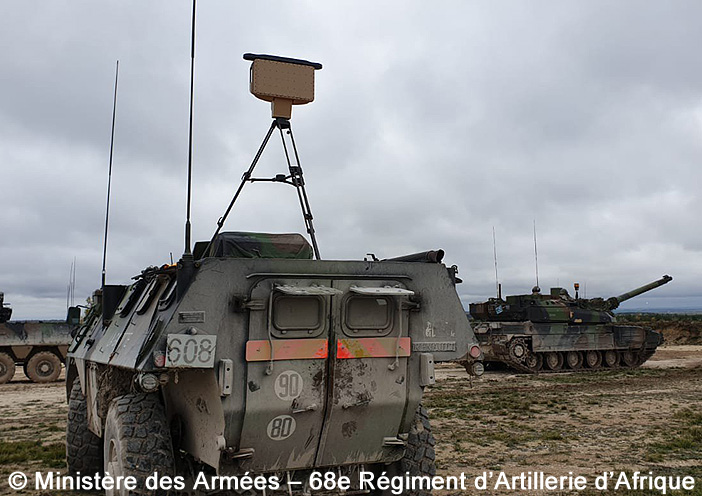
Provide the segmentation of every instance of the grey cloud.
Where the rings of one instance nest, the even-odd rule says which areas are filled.
[[[500,277],[507,292],[527,292],[534,283],[532,221],[537,219],[541,287],[586,282],[590,296],[615,294],[670,272],[676,281],[650,295],[649,306],[700,306],[701,249],[699,140],[702,129],[702,72],[696,61],[702,35],[702,9],[697,2],[452,2],[436,5],[419,2],[259,3],[206,2],[198,5],[194,155],[193,237],[208,239],[269,125],[269,107],[248,94],[248,64],[241,59],[242,52],[266,52],[321,61],[315,103],[294,109],[293,123],[324,257],[358,258],[371,251],[382,257],[440,247],[447,251],[447,262],[459,264],[464,283],[458,290],[465,304],[494,294],[492,227],[496,229]],[[78,294],[84,299],[99,282],[114,62],[120,60],[112,216],[108,252],[108,281],[125,282],[146,265],[164,263],[182,253],[187,151],[190,3],[162,2],[6,2],[0,7],[3,74],[0,84],[0,154],[3,192],[0,196],[0,288],[13,303],[17,318],[62,317],[69,268],[74,256],[78,264]],[[279,185],[248,185],[226,228],[279,231],[303,230],[294,191],[282,192]],[[279,143],[274,141],[260,165],[261,176],[276,173],[283,164]]]

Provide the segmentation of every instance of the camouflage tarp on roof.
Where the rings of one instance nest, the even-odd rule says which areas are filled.
[[[218,235],[214,244],[214,256],[219,257],[254,258],[313,259],[312,247],[301,234],[281,234],[238,232],[225,232]]]

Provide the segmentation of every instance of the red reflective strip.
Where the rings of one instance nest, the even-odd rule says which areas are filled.
[[[350,359],[380,357],[409,357],[411,350],[411,339],[407,337],[398,338],[394,337],[377,338],[339,339],[337,343],[337,359]]]
[[[311,359],[326,359],[328,356],[328,341],[325,339],[291,339],[283,340],[277,339],[272,341],[274,353],[273,356],[273,361],[284,360]],[[246,343],[246,358],[247,362],[258,361],[267,361],[271,360],[271,342],[267,340],[253,340]]]

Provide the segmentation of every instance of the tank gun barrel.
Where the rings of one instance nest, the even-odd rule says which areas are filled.
[[[668,283],[672,280],[672,277],[668,275],[664,275],[659,279],[635,289],[612,298],[608,299],[610,305],[614,304],[611,309],[617,308],[622,302],[632,298]]]

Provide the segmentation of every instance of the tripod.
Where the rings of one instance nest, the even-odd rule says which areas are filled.
[[[241,182],[224,214],[217,222],[217,228],[204,253],[209,253],[217,236],[220,232],[233,206],[247,182],[279,182],[289,184],[296,188],[307,232],[310,236],[315,257],[317,261],[321,259],[316,239],[313,223],[313,217],[305,189],[303,174],[291,126],[289,119],[279,118],[274,119],[248,170],[243,174]],[[278,174],[272,178],[258,178],[252,177],[253,172],[276,127],[279,130],[288,166],[288,174]],[[293,165],[285,139],[286,135],[289,137],[294,154],[295,164]]]

